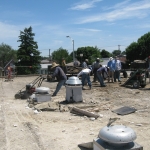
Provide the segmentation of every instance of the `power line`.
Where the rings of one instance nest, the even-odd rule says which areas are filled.
[[[99,48],[110,47],[116,47],[116,45],[112,46],[105,46]],[[125,47],[127,45],[121,45],[119,46],[124,46]]]

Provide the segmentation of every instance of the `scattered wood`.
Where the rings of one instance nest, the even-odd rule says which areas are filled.
[[[94,114],[84,110],[74,107],[72,108],[71,108],[70,112],[75,114],[83,116],[94,117],[96,119],[100,116],[95,114]]]

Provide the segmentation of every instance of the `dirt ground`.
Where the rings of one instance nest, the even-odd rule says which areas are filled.
[[[113,83],[109,83],[108,84],[106,80],[107,87],[100,87],[98,83],[93,83],[92,90],[89,90],[88,87],[84,87],[87,89],[82,91],[83,101],[82,103],[64,104],[60,105],[65,109],[57,110],[47,110],[39,112],[35,111],[33,106],[32,108],[28,107],[28,101],[25,99],[15,99],[14,96],[18,91],[37,78],[38,77],[34,76],[29,77],[15,77],[13,81],[5,82],[4,78],[0,78],[0,150],[68,150],[84,150],[78,146],[78,144],[90,142],[98,136],[100,129],[107,125],[109,118],[117,117],[121,118],[112,124],[121,124],[132,128],[136,132],[137,136],[136,142],[143,146],[144,150],[150,150],[150,85],[147,80],[147,86],[142,89],[134,89],[130,86],[126,87],[121,86],[120,82]],[[77,107],[87,111],[92,112],[100,116],[96,119],[90,118],[85,116],[81,116],[70,113],[69,108],[72,107]],[[133,113],[126,115],[118,115],[111,111],[123,106],[133,107],[138,110]],[[66,92],[65,86],[64,85],[56,97],[52,97],[50,103],[58,104],[65,100]],[[49,87],[52,94],[55,89],[57,82],[47,82],[45,79],[42,83],[41,87]],[[122,78],[122,83],[128,79]],[[91,81],[93,78],[91,76]]]

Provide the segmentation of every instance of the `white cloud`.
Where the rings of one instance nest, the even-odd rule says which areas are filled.
[[[102,30],[88,28],[78,28],[80,29],[93,32],[100,32]]]
[[[111,7],[104,7],[104,10],[108,10],[113,9],[121,8],[125,6],[125,4],[129,4],[127,3],[131,1],[130,0],[126,0],[120,3],[117,3],[117,4]]]
[[[84,17],[79,19],[78,22],[78,24],[89,23],[93,22],[106,21],[112,21],[131,18],[137,17],[135,18],[143,18],[149,15],[150,11],[150,1],[141,1],[139,2],[133,3],[126,6],[122,8],[118,8],[109,12],[105,13],[98,14],[91,16]]]
[[[0,39],[13,38],[15,38],[19,36],[19,32],[20,32],[18,28],[17,27],[17,26],[7,24],[0,22],[0,31],[1,35],[0,33]]]
[[[75,4],[74,6],[69,9],[76,10],[83,10],[95,7],[95,3],[102,1],[103,0],[90,0],[90,1],[86,3],[81,3],[83,2]]]

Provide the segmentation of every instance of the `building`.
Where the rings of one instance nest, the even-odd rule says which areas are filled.
[[[101,58],[100,64],[103,66],[107,66],[107,64],[109,60],[109,58]]]
[[[50,61],[47,59],[43,60],[42,59],[40,66],[40,70],[39,68],[38,73],[44,75],[48,74],[48,66],[52,65],[52,61]]]
[[[53,64],[51,63],[47,63],[49,64],[40,64],[40,69],[38,71],[39,74],[43,74],[44,75],[48,74],[48,66]]]

